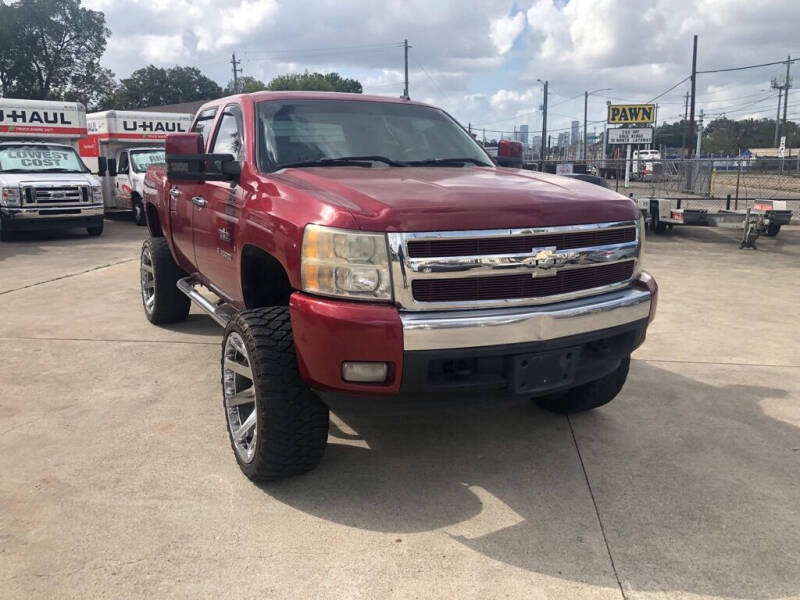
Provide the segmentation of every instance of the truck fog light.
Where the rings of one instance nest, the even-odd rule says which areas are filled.
[[[341,290],[349,292],[371,292],[376,291],[380,283],[380,274],[378,270],[374,268],[354,267],[336,267],[336,287]]]
[[[343,362],[342,367],[342,378],[346,381],[360,383],[381,383],[386,381],[388,370],[388,364],[385,362]]]

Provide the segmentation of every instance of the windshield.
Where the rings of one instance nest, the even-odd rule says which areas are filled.
[[[52,146],[43,144],[37,145],[4,146],[0,147],[0,172],[5,173],[84,173],[88,170],[74,149],[62,146]]]
[[[67,172],[80,173],[88,171],[75,151],[70,147],[47,145],[34,145],[4,146],[0,147],[0,172],[34,173],[49,172]]]
[[[130,161],[134,172],[138,173],[145,172],[150,165],[165,165],[165,150],[143,150],[141,151],[132,151],[130,154]]]
[[[259,148],[259,168],[266,173],[291,165],[300,166],[304,163],[345,164],[374,167],[397,166],[462,166],[466,164],[493,165],[487,155],[453,119],[440,110],[419,105],[381,102],[339,100],[288,100],[284,101],[266,101],[258,104],[257,137]],[[349,162],[331,159],[360,159]]]

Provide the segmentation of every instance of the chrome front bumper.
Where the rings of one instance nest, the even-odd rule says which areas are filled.
[[[62,220],[77,219],[93,217],[102,217],[104,214],[104,208],[102,204],[85,204],[81,205],[68,205],[53,207],[4,207],[0,208],[0,213],[15,222],[38,220],[44,219],[51,220]]]
[[[632,286],[624,289],[604,294],[550,305],[507,308],[440,312],[400,312],[403,326],[404,346],[405,351],[478,347],[550,340],[609,328],[649,318],[651,304],[651,292]]]

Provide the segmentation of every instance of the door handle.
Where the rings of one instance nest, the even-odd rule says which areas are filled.
[[[177,188],[174,187],[170,189],[169,194],[170,198],[175,199],[179,198],[182,194],[182,192]]]
[[[207,203],[205,199],[201,196],[194,196],[196,197],[192,197],[192,203],[199,208],[204,208]]]

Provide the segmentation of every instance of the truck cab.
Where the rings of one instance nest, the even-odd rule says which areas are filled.
[[[100,183],[80,158],[77,149],[79,140],[86,135],[85,110],[82,104],[9,99],[4,97],[0,102],[0,239],[7,242],[17,231],[49,229],[85,228],[90,235],[101,235],[104,211]]]

